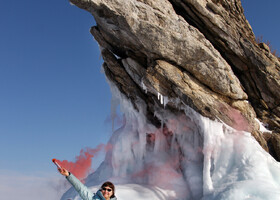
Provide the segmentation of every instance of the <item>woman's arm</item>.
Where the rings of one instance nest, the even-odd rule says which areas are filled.
[[[66,177],[66,178],[73,186],[79,194],[83,200],[92,200],[92,198],[94,194],[82,183],[72,174],[70,172],[63,168],[59,169],[58,169],[60,173]]]

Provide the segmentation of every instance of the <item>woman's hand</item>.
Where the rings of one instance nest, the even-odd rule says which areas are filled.
[[[68,176],[70,175],[68,171],[69,170],[67,170],[64,168],[58,168],[58,170],[62,175],[67,177]]]

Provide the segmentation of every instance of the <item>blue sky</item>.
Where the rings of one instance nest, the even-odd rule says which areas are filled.
[[[263,37],[263,41],[266,42],[268,41],[271,44],[272,50],[276,50],[278,54],[279,57],[280,55],[280,38],[279,40],[280,32],[280,28],[279,24],[280,14],[279,15],[280,2],[278,1],[269,0],[265,1],[261,0],[241,0],[245,15],[251,26],[256,37]]]
[[[0,12],[0,133],[0,171],[7,171],[22,174],[26,176],[43,173],[56,174],[55,168],[51,162],[51,158],[73,160],[83,147],[95,147],[99,144],[107,142],[111,134],[111,124],[107,122],[110,115],[110,106],[111,96],[109,87],[101,70],[102,61],[97,43],[90,34],[88,29],[95,24],[93,17],[87,12],[69,4],[67,0],[60,1],[56,0],[43,1],[33,0],[1,1]],[[268,40],[274,49],[280,51],[280,39],[279,14],[280,2],[269,0],[265,2],[261,0],[243,0],[242,4],[244,8],[246,17],[251,25],[256,36],[263,36],[264,40]]]
[[[93,17],[87,12],[70,5],[67,1],[59,1],[55,0],[45,1],[28,0],[26,1],[7,1],[1,2],[0,23],[1,28],[0,47],[0,90],[1,94],[0,105],[0,131],[1,137],[0,144],[1,160],[0,169],[14,170],[26,173],[32,173],[36,170],[54,170],[51,158],[74,160],[75,156],[79,154],[80,149],[87,146],[94,147],[100,143],[106,143],[111,133],[110,123],[104,123],[110,114],[110,101],[111,97],[109,88],[101,71],[102,62],[97,44],[88,31],[94,23]]]

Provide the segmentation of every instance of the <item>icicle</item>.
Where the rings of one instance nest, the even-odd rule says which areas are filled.
[[[113,53],[113,55],[114,55],[116,59],[119,59],[122,58],[117,55]]]
[[[168,97],[164,97],[163,95],[158,92],[158,99],[163,106],[164,104],[164,108],[165,106],[168,102]]]
[[[164,96],[163,100],[164,104],[164,109],[169,101],[169,98]]]

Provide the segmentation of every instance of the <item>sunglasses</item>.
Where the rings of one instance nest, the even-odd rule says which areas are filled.
[[[110,192],[113,190],[109,188],[102,188],[102,190],[106,191],[106,189],[109,193]]]

